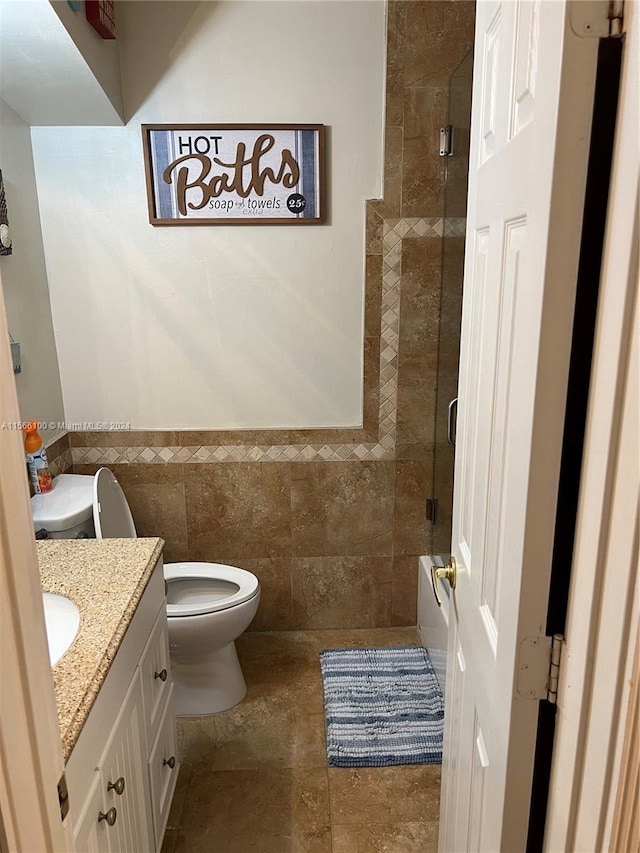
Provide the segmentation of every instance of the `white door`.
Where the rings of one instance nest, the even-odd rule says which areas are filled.
[[[450,623],[440,843],[441,852],[514,853],[525,850],[538,712],[536,654],[544,645],[547,605],[564,413],[597,49],[594,28],[583,16],[599,11],[606,26],[606,4],[479,0],[477,7],[469,194],[462,330],[452,552],[458,566]],[[517,677],[525,652],[532,658],[520,684]]]
[[[52,673],[49,663],[42,596],[25,469],[22,432],[10,426],[21,423],[13,374],[1,279],[0,279],[0,824],[0,848],[9,851],[54,851],[73,850],[68,818],[62,823],[57,785],[64,768]]]

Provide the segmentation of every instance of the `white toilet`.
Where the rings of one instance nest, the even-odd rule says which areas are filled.
[[[178,716],[197,716],[218,713],[237,705],[246,696],[246,685],[235,648],[235,640],[248,627],[257,610],[260,598],[259,581],[252,573],[239,568],[215,563],[183,562],[163,565],[167,589],[167,612],[172,672],[175,688],[176,712]],[[54,478],[53,492],[32,496],[31,503],[36,533],[44,529],[50,538],[137,538],[134,522],[125,496],[116,478],[108,468],[101,468],[94,476],[66,474]]]

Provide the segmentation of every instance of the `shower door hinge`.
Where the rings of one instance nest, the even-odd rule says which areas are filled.
[[[565,640],[562,634],[554,634],[553,637],[539,637],[527,638],[521,642],[518,657],[517,681],[516,688],[519,696],[530,699],[544,699],[553,704],[557,704],[557,697],[560,667]]]
[[[426,520],[434,524],[436,523],[437,519],[438,504],[438,500],[434,498],[426,499]]]
[[[440,156],[451,156],[453,153],[453,126],[450,124],[440,128],[440,148],[439,152]]]

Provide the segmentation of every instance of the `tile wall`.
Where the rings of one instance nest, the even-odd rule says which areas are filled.
[[[70,446],[70,435],[66,433],[48,445],[46,449],[49,468],[53,476],[63,473],[69,473],[72,469],[72,458]]]
[[[384,199],[367,202],[363,425],[360,429],[209,432],[71,432],[69,452],[60,442],[60,471],[71,461],[75,473],[92,473],[105,463],[115,472],[126,494],[140,535],[159,535],[167,541],[165,559],[221,561],[245,567],[259,577],[264,594],[253,630],[383,627],[416,624],[417,557],[428,550],[429,532],[425,517],[425,498],[430,496],[433,471],[434,411],[443,237],[464,233],[464,219],[443,220],[444,168],[439,153],[439,127],[447,122],[448,77],[472,46],[474,4],[465,0],[389,0],[386,134]]]

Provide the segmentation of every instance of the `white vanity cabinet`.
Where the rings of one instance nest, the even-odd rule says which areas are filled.
[[[96,770],[84,806],[83,812],[75,829],[74,836],[75,847],[79,851],[90,851],[90,853],[106,853],[110,852],[108,827],[107,822],[98,822],[94,816],[101,813],[103,800],[102,784],[99,771]]]
[[[69,795],[69,816],[78,853],[107,851],[113,853],[154,853],[160,850],[179,769],[177,757],[175,718],[170,670],[163,573],[161,560],[154,571],[67,763],[66,776]]]
[[[151,850],[148,832],[148,828],[143,809],[141,818],[139,804],[144,803],[145,799],[143,768],[138,757],[143,754],[142,697],[139,678],[134,677],[104,753],[94,774],[94,780],[82,814],[74,833],[76,849],[80,851],[125,850]]]

